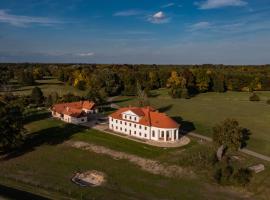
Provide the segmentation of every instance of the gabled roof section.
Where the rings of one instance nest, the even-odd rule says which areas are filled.
[[[63,114],[74,117],[81,117],[86,115],[86,113],[82,110],[84,109],[91,110],[95,107],[95,103],[91,101],[81,101],[77,102],[63,103],[53,105],[52,110],[58,113]]]
[[[137,114],[141,117],[138,123],[139,124],[147,126],[151,126],[159,128],[178,128],[180,125],[171,118],[165,114],[164,113],[160,113],[153,108],[151,107],[141,107],[143,108],[137,107],[123,107],[125,108],[121,108],[115,112],[110,115],[110,117],[121,120],[126,121],[130,121],[122,118],[122,113],[129,111],[129,110]]]

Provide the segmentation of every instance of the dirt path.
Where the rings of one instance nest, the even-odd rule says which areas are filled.
[[[187,175],[190,177],[195,177],[195,174],[191,171],[186,170],[179,166],[175,165],[168,165],[162,164],[157,161],[140,157],[138,156],[122,152],[113,150],[105,147],[88,143],[80,141],[68,141],[64,144],[78,149],[94,152],[100,154],[104,154],[110,156],[114,159],[125,159],[138,166],[142,168],[141,169],[153,174],[166,176],[167,177],[182,177],[183,175]]]

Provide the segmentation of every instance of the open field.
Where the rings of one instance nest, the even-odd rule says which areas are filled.
[[[184,121],[183,124],[189,128],[187,129],[197,129],[194,131],[207,136],[211,136],[213,126],[218,123],[227,118],[234,118],[239,121],[240,125],[249,129],[252,131],[252,135],[248,144],[248,148],[263,154],[270,155],[270,105],[266,104],[266,100],[270,98],[270,92],[257,92],[261,98],[261,102],[250,102],[249,99],[250,93],[242,92],[211,93],[200,94],[190,99],[173,99],[168,96],[166,89],[162,89],[154,91],[154,97],[149,98],[151,105],[163,112],[165,112],[169,115],[176,118],[179,121]],[[137,103],[136,99],[131,97],[118,97],[115,101],[119,106],[136,105]]]
[[[201,152],[208,144],[199,144],[195,139],[186,147],[171,149],[167,149],[154,147],[121,138],[97,131],[78,126],[66,124],[60,121],[52,119],[47,119],[43,112],[42,117],[37,115],[36,118],[31,118],[26,126],[30,138],[24,151],[12,154],[6,159],[1,161],[0,170],[0,183],[11,186],[23,188],[28,191],[44,195],[52,194],[54,199],[60,199],[64,196],[80,199],[179,199],[243,199],[250,197],[251,193],[236,191],[229,188],[216,186],[211,179],[203,177],[199,174],[193,177],[185,176],[178,178],[167,178],[163,176],[150,174],[126,160],[116,160],[109,156],[72,148],[62,144],[66,140],[85,141],[91,144],[100,145],[115,150],[124,152],[143,157],[158,160],[163,163],[174,164],[184,167],[189,170],[195,170],[196,168],[190,167],[191,162],[189,158],[197,152]],[[107,182],[104,186],[97,188],[80,188],[72,183],[70,179],[76,171],[92,170],[93,169],[102,171],[107,174]],[[256,195],[251,197],[257,197],[263,199],[269,185],[269,172],[268,168],[266,171],[258,175],[250,187]],[[242,155],[247,162],[246,164],[260,162]]]
[[[76,95],[85,95],[85,91],[81,91],[77,89],[72,86],[66,84],[62,82],[57,80],[56,78],[51,77],[47,77],[43,80],[36,80],[36,85],[30,86],[21,86],[15,83],[17,82],[15,80],[12,85],[11,92],[16,95],[27,95],[31,94],[32,89],[36,86],[40,87],[45,95],[47,95],[51,93],[52,92],[56,92],[61,96],[70,92]]]

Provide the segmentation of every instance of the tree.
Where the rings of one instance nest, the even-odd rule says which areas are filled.
[[[195,71],[196,81],[196,85],[199,91],[202,92],[207,92],[209,88],[210,80],[209,74],[206,70],[202,69],[199,69]]]
[[[17,74],[17,80],[19,84],[26,85],[30,85],[34,84],[35,80],[34,82],[34,79],[32,71],[23,69],[22,67],[21,70],[20,68]]]
[[[212,77],[212,83],[213,85],[212,90],[215,92],[225,92],[225,80],[223,74],[219,73],[214,73]]]
[[[43,93],[39,87],[34,87],[32,90],[31,97],[32,101],[38,106],[39,106],[43,103],[44,99]]]
[[[171,76],[168,80],[167,83],[167,87],[171,87],[170,88],[169,94],[174,98],[189,98],[189,95],[187,87],[187,82],[186,78],[185,78],[181,75],[179,75],[176,71],[172,71]]]
[[[22,109],[20,106],[16,105],[8,104],[1,102],[0,103],[0,148],[2,151],[6,151],[13,147],[15,147],[20,144],[23,138],[25,131],[23,127],[23,118]]]
[[[33,76],[35,80],[39,80],[43,78],[43,71],[41,67],[35,67],[33,70]]]
[[[219,124],[214,127],[213,128],[213,140],[215,144],[219,146],[224,145],[224,147],[228,150],[233,150],[233,151],[237,150],[245,145],[246,145],[246,141],[249,139],[250,131],[247,129],[240,127],[238,122],[236,120],[232,119],[227,119],[220,124]]]
[[[149,85],[150,89],[155,89],[159,88],[159,78],[157,73],[155,72],[157,71],[150,71],[149,74]]]
[[[245,168],[240,168],[234,176],[234,181],[235,179],[236,183],[242,186],[246,186],[250,181],[252,177],[252,173],[249,169]]]
[[[46,99],[45,104],[47,107],[51,107],[53,105],[53,101],[52,96],[53,95],[49,94]]]
[[[98,105],[105,103],[107,98],[107,94],[104,88],[101,89],[93,88],[91,89],[90,89],[86,96],[86,100],[87,99],[96,103],[96,104],[100,104]]]
[[[144,89],[143,91],[141,87],[141,86],[137,81],[137,96],[139,104],[140,107],[149,106],[150,103],[149,102],[147,94]]]

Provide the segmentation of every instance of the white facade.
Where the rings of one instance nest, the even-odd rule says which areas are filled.
[[[67,115],[62,114],[52,111],[52,116],[60,119],[63,121],[67,122],[68,123],[79,124],[84,123],[88,121],[87,118],[87,116],[82,117],[78,118]]]
[[[142,139],[152,140],[162,142],[166,142],[171,141],[171,142],[179,140],[179,128],[160,128],[151,126],[147,126],[139,124],[140,118],[141,117],[137,115],[131,111],[127,111],[122,113],[122,120],[119,119],[115,119],[110,116],[109,119],[109,129],[113,131]]]

